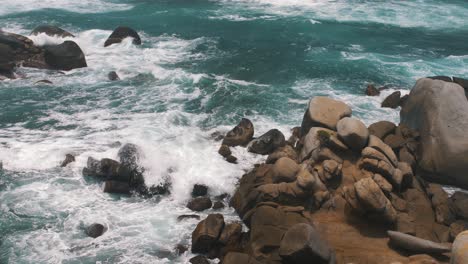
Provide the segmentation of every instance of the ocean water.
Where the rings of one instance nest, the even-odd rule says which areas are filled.
[[[176,222],[177,215],[192,213],[185,207],[194,183],[208,184],[211,195],[233,192],[237,181],[252,165],[265,159],[239,148],[233,150],[240,163],[236,165],[227,163],[216,153],[219,145],[210,135],[215,132],[226,132],[244,116],[252,119],[258,135],[272,128],[279,128],[288,138],[291,128],[300,124],[308,99],[315,95],[324,95],[343,100],[351,106],[354,114],[368,124],[380,120],[398,121],[398,110],[379,108],[380,103],[385,96],[396,90],[406,94],[418,78],[433,75],[468,76],[468,5],[467,1],[415,0],[407,1],[317,0],[67,0],[0,0],[0,26],[3,30],[27,35],[38,24],[54,24],[72,32],[86,55],[89,68],[73,70],[64,74],[25,68],[18,70],[25,78],[0,82],[0,161],[4,163],[0,176],[0,263],[186,263],[193,255],[189,252],[177,257],[166,253],[179,243],[190,245],[190,236],[198,221]],[[149,199],[104,194],[100,184],[83,178],[81,171],[88,157],[115,158],[120,145],[129,142],[142,147],[146,182],[156,184],[169,176],[173,183],[171,195]],[[143,46],[133,46],[130,40],[104,49],[103,43],[117,25],[129,25],[141,34]],[[96,240],[85,236],[83,228],[94,222],[104,223],[109,230]],[[368,83],[391,87],[377,97],[366,97],[362,92]],[[41,35],[31,37],[36,44],[59,43],[65,39]],[[58,166],[67,152],[77,155],[77,160],[64,169]],[[107,73],[114,70],[121,76],[121,82],[107,81]],[[232,209],[226,208],[221,211],[229,221],[238,220]],[[53,85],[33,84],[42,79],[52,80]],[[202,217],[213,211],[202,212]]]

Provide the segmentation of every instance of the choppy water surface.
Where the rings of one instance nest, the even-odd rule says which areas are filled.
[[[188,243],[197,221],[176,222],[176,216],[190,212],[185,208],[193,183],[205,183],[214,195],[233,191],[238,178],[255,163],[263,159],[240,148],[233,150],[241,163],[235,166],[226,162],[216,153],[219,144],[209,137],[215,131],[225,132],[244,116],[253,120],[258,134],[277,127],[288,137],[290,128],[299,124],[308,99],[315,95],[325,95],[343,100],[352,106],[354,113],[368,124],[383,119],[398,122],[398,110],[378,108],[382,99],[397,88],[405,94],[419,77],[434,75],[468,76],[468,47],[465,42],[468,31],[468,4],[464,1],[370,1],[228,0],[164,1],[136,0],[119,1],[20,0],[2,2],[0,6],[0,24],[3,30],[27,35],[35,26],[46,23],[58,25],[74,33],[76,41],[85,52],[89,67],[60,74],[31,69],[21,69],[27,78],[0,82],[0,156],[4,169],[0,174],[0,263],[184,263],[192,256],[189,252],[177,258],[166,254],[178,243]],[[103,194],[99,184],[83,178],[81,171],[89,156],[115,158],[120,144],[137,143],[144,151],[145,180],[150,183],[158,183],[167,175],[173,180],[172,194],[166,197],[147,199]],[[142,35],[143,45],[136,48],[128,41],[104,49],[103,42],[118,24],[135,28]],[[94,222],[105,223],[110,230],[97,239],[85,237],[82,228]],[[363,89],[367,83],[392,86],[379,97],[363,97]],[[61,43],[64,39],[40,35],[31,38],[38,44]],[[67,152],[77,154],[77,161],[66,168],[57,167]],[[107,72],[116,70],[123,81],[107,82]],[[50,79],[55,85],[33,85],[40,79]],[[223,211],[229,220],[237,219],[231,208]]]

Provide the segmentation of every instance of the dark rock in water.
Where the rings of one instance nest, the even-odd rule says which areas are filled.
[[[37,35],[41,33],[45,33],[45,34],[50,36],[67,37],[75,37],[74,35],[56,26],[48,25],[40,25],[33,30],[30,35]]]
[[[61,167],[65,167],[70,163],[74,162],[75,161],[75,157],[71,154],[66,154],[65,159],[61,164]]]
[[[399,106],[402,107],[403,107],[409,97],[409,95],[407,94],[403,96],[400,98]]]
[[[220,201],[216,201],[213,205],[213,206],[212,208],[216,210],[217,210],[221,209],[225,207],[224,203]]]
[[[83,170],[83,175],[88,176],[95,176],[99,178],[106,179],[111,179],[118,178],[118,174],[120,167],[120,163],[117,161],[110,159],[105,158],[99,161],[91,157],[89,157],[87,162],[87,166]]]
[[[174,249],[176,254],[178,255],[182,255],[183,254],[188,250],[188,246],[181,244],[177,244]]]
[[[201,255],[197,255],[199,256],[196,256],[190,259],[189,262],[192,264],[210,264],[210,263],[206,257]]]
[[[447,82],[453,82],[452,78],[447,76],[434,76],[430,77],[426,77],[433,80],[441,80]]]
[[[119,169],[119,179],[123,181],[128,181],[132,187],[136,187],[144,185],[144,178],[143,174],[144,170],[139,164],[141,156],[141,150],[135,144],[127,143],[119,149],[118,155],[121,165]]]
[[[376,96],[380,95],[380,91],[372,84],[368,84],[370,85],[367,85],[366,89],[365,94],[369,96]]]
[[[468,129],[468,102],[465,94],[465,90],[457,84],[424,78],[418,81],[411,91],[408,99],[400,114],[401,124],[409,128],[419,132],[420,140],[416,155],[419,167],[426,172],[423,176],[433,181],[464,188],[468,188],[468,178],[466,173],[468,170],[468,142],[466,132]]]
[[[221,145],[220,150],[219,148],[218,153],[222,156],[226,158],[227,157],[231,155],[232,153],[229,147],[230,146],[225,145]]]
[[[85,56],[82,50],[75,42],[71,41],[66,41],[61,44],[52,46],[44,46],[45,51],[44,55],[45,61],[50,68],[58,70],[64,70],[68,71],[73,69],[87,67]]]
[[[199,184],[195,184],[192,191],[192,197],[198,197],[207,195],[208,191],[208,187],[205,185]]]
[[[222,230],[224,227],[224,219],[223,215],[219,214],[210,214],[207,218],[198,223],[197,227],[192,233],[192,253],[200,253],[204,254],[209,252],[215,244],[220,235]]]
[[[400,105],[400,101],[401,93],[400,91],[396,91],[385,98],[381,105],[381,107],[387,108],[391,108],[395,109],[396,108]]]
[[[14,51],[10,46],[3,44],[0,43],[0,71],[10,72],[11,71],[15,68],[15,58]]]
[[[286,143],[285,138],[283,134],[283,133],[276,129],[272,129],[267,132],[263,135],[256,139],[254,139],[249,147],[249,151],[253,153],[265,155],[274,152],[277,148],[282,147],[287,144]]]
[[[193,199],[187,204],[187,206],[188,208],[194,211],[202,211],[208,209],[212,207],[212,202],[210,198],[206,197],[198,197]]]
[[[200,218],[200,216],[198,215],[191,214],[189,215],[181,215],[177,217],[177,220],[180,221],[187,219],[194,219],[199,220]]]
[[[112,44],[121,43],[123,39],[129,37],[133,38],[133,44],[137,45],[141,45],[141,39],[137,32],[134,30],[128,27],[122,26],[118,26],[120,27],[116,28],[106,41],[105,40],[104,47],[106,47],[112,45]]]
[[[34,84],[54,84],[50,81],[45,79],[44,80],[40,80],[35,82]]]
[[[111,82],[112,81],[120,80],[120,78],[116,72],[114,71],[112,71],[108,73],[108,78]]]
[[[230,154],[227,158],[226,156],[226,161],[230,163],[237,164],[237,158],[235,156],[231,155]]]
[[[162,183],[158,185],[149,187],[148,190],[148,194],[151,195],[161,195],[170,194],[170,189],[172,184],[171,184],[170,180],[167,180]]]
[[[374,135],[382,140],[384,140],[384,139],[386,136],[395,132],[396,126],[394,123],[387,121],[380,121],[370,125],[368,129],[369,129],[369,133],[372,135]]]
[[[456,191],[450,198],[451,202],[453,205],[454,212],[458,218],[463,219],[468,221],[468,194],[464,192]]]
[[[332,251],[321,237],[314,227],[309,224],[303,223],[299,223],[289,228],[282,239],[279,250],[279,254],[283,260],[284,263],[292,263],[299,264],[318,263],[328,264],[333,257],[334,253]]]
[[[238,125],[228,132],[224,138],[222,143],[223,145],[232,146],[237,146],[241,145],[244,146],[248,144],[252,139],[254,134],[254,127],[252,123],[249,119],[243,118],[242,119]]]
[[[102,235],[106,232],[106,229],[104,225],[98,223],[94,223],[86,228],[86,233],[89,237],[96,238]]]
[[[210,136],[213,140],[218,141],[219,141],[223,140],[224,136],[221,132],[217,131],[213,132]]]
[[[106,181],[104,185],[104,187],[103,191],[106,193],[113,193],[126,194],[130,194],[130,186],[128,183],[116,181]]]
[[[459,78],[455,77],[453,77],[453,82],[458,84],[464,88],[466,91],[468,88],[468,80],[466,79]]]
[[[16,76],[13,71],[6,71],[0,70],[0,81],[7,79],[16,79]]]

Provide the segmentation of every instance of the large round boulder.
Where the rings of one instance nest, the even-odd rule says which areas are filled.
[[[223,215],[219,214],[210,214],[207,218],[198,223],[197,227],[192,233],[192,253],[208,253],[216,243],[223,229],[225,224]]]
[[[303,119],[302,123],[301,128],[302,135],[306,135],[311,127],[323,127],[331,129],[336,131],[336,126],[338,122],[341,118],[351,116],[352,112],[351,108],[346,104],[340,101],[335,100],[327,97],[317,96],[311,99],[309,103],[308,108],[305,113]]]
[[[394,92],[385,98],[381,105],[381,107],[386,108],[393,108],[393,109],[397,108],[400,104],[401,92],[399,91],[395,91],[397,92]]]
[[[299,171],[300,167],[295,161],[291,159],[286,157],[282,157],[276,161],[272,169],[273,177],[273,181],[278,183],[281,182],[292,182],[296,180],[296,176],[298,171]]]
[[[62,43],[63,44],[46,46],[44,47],[45,51],[44,55],[45,61],[50,68],[58,70],[63,70],[68,71],[76,68],[80,68],[87,67],[85,56],[79,45],[72,41],[66,41]]]
[[[86,228],[85,232],[89,237],[96,238],[102,235],[106,232],[106,228],[104,225],[97,223],[93,223],[95,224],[92,224]]]
[[[370,134],[375,136],[383,140],[387,136],[395,132],[396,126],[395,124],[389,121],[380,121],[370,125],[368,128]]]
[[[463,233],[458,234],[453,244],[452,249],[451,264],[463,264],[468,263],[468,231],[461,232]]]
[[[223,145],[232,146],[237,146],[241,145],[244,146],[248,144],[252,139],[254,134],[254,127],[252,123],[249,119],[243,118],[242,118],[239,124],[235,126],[232,130],[229,131],[224,138],[222,143]]]
[[[468,129],[468,101],[465,95],[464,89],[458,84],[424,78],[418,81],[410,93],[409,97],[405,105],[400,112],[401,123],[412,129],[418,131],[420,135],[420,146],[418,154],[418,162],[421,168],[431,174],[431,179],[441,182],[467,188],[468,184],[468,142],[466,132]]]
[[[280,147],[284,146],[286,143],[285,138],[282,132],[276,129],[272,129],[267,132],[258,138],[254,139],[251,143],[249,147],[250,152],[264,155],[269,154],[273,152]]]
[[[134,30],[128,27],[122,26],[118,26],[120,27],[116,28],[106,41],[105,40],[104,47],[106,47],[112,45],[112,44],[121,43],[123,39],[129,37],[133,38],[133,44],[137,45],[141,45],[141,39],[138,33]]]
[[[352,149],[357,151],[361,151],[367,144],[369,136],[369,132],[367,128],[363,122],[355,118],[347,117],[341,119],[337,124],[337,128],[338,136],[342,139],[344,143]]]
[[[188,202],[187,207],[192,210],[195,211],[200,212],[198,211],[203,211],[212,207],[212,202],[210,198],[208,197],[197,197],[195,198],[194,198]]]
[[[74,35],[65,30],[62,29],[56,26],[50,25],[41,25],[37,27],[31,32],[31,35],[37,35],[43,33],[50,36],[67,37],[74,37]]]

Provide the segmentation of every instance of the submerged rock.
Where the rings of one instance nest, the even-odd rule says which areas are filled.
[[[86,233],[89,237],[96,238],[102,235],[106,232],[106,229],[104,225],[98,223],[94,223],[86,228]]]
[[[193,186],[192,193],[192,197],[198,197],[207,195],[208,191],[208,187],[206,185],[200,184],[196,184]]]
[[[33,30],[30,35],[37,35],[43,33],[49,36],[67,37],[75,37],[75,36],[67,31],[60,28],[56,26],[48,25],[40,25]]]
[[[192,219],[199,220],[200,218],[200,216],[198,215],[191,214],[189,215],[181,215],[177,217],[177,220],[180,221],[188,219]]]
[[[372,84],[368,84],[370,85],[367,85],[365,92],[366,95],[371,96],[376,96],[380,95],[380,91]]]
[[[112,45],[112,44],[121,43],[123,39],[124,39],[128,37],[134,38],[133,39],[132,43],[136,45],[141,45],[141,39],[138,33],[134,30],[128,27],[123,26],[119,26],[119,27],[115,29],[106,41],[105,40],[104,47],[106,47]]]
[[[198,211],[203,211],[212,207],[212,202],[210,198],[208,197],[198,197],[189,201],[189,202],[187,205],[188,208],[194,211],[200,212]]]
[[[71,154],[66,154],[65,159],[61,164],[61,167],[65,167],[70,163],[75,162],[75,157]]]
[[[108,73],[108,78],[111,82],[112,81],[120,80],[120,78],[116,72],[114,71],[112,71]]]

